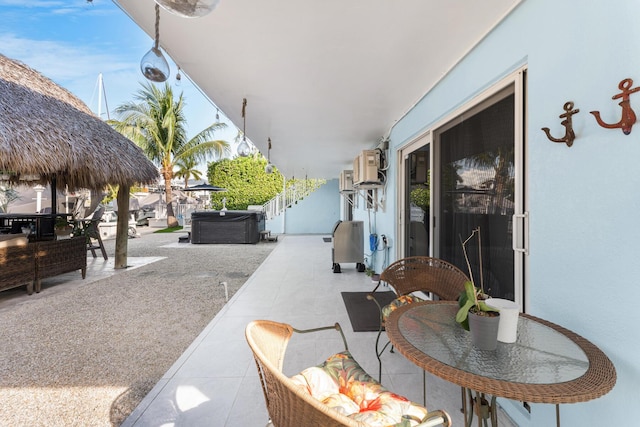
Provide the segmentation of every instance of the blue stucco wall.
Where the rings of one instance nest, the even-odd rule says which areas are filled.
[[[619,130],[608,130],[599,126],[589,111],[599,110],[606,121],[612,123],[620,120],[619,100],[612,100],[622,79],[633,78],[634,86],[640,86],[640,3],[636,0],[617,0],[613,2],[585,2],[578,0],[525,0],[471,52],[394,127],[391,136],[390,163],[394,170],[397,163],[396,151],[450,112],[519,67],[526,65],[528,74],[526,152],[527,209],[530,213],[530,248],[526,289],[530,313],[567,327],[600,347],[612,360],[618,373],[617,384],[609,394],[592,401],[561,406],[562,425],[570,426],[631,425],[640,413],[640,394],[637,389],[640,379],[640,335],[634,328],[640,321],[640,312],[634,304],[640,299],[640,260],[638,218],[640,210],[640,178],[637,171],[640,154],[640,122],[627,137]],[[540,129],[549,126],[556,135],[563,132],[558,117],[566,101],[573,101],[580,112],[572,118],[577,138],[572,147],[550,142]],[[521,426],[555,425],[554,405],[532,405],[531,415],[520,411],[520,405],[503,402],[505,408]],[[375,215],[375,228],[394,237],[399,210],[393,204],[396,199],[396,171],[391,169],[386,193],[387,207]],[[640,116],[640,92],[631,96],[631,104]],[[366,221],[369,216],[361,209],[355,216]]]
[[[267,222],[266,226],[274,233],[283,233],[283,227],[286,234],[332,234],[334,224],[340,219],[340,199],[339,188],[337,179],[332,179],[315,191],[309,196],[299,202],[285,211],[285,217],[281,215]]]

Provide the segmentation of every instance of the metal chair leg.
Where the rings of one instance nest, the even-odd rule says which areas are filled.
[[[426,372],[427,371],[423,370],[423,406],[426,407],[426,396],[427,392],[426,383]]]

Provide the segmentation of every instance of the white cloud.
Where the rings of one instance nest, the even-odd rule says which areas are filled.
[[[63,42],[44,40],[36,40],[17,37],[9,34],[1,34],[0,43],[3,47],[3,54],[11,58],[19,60],[44,74],[56,82],[62,82],[86,76],[88,72],[95,73],[96,68],[105,72],[113,72],[131,68],[132,62],[123,61],[122,57],[114,54],[90,51],[87,46],[79,47]]]
[[[113,109],[118,105],[131,98],[131,94],[137,90],[139,77],[137,58],[129,60],[121,55],[98,50],[94,51],[90,50],[90,46],[76,46],[63,42],[22,38],[8,34],[0,34],[0,45],[4,47],[1,53],[10,58],[19,60],[70,91],[80,98],[95,112],[98,108],[97,102],[96,85],[98,76],[101,72],[105,77],[105,87],[109,90],[108,95],[109,109]]]
[[[112,111],[118,106],[133,99],[133,95],[141,88],[140,83],[145,81],[139,69],[139,61],[152,44],[152,40],[141,31],[129,33],[109,32],[102,28],[95,37],[90,39],[80,34],[72,41],[52,40],[53,33],[46,34],[47,39],[37,39],[36,36],[22,35],[20,29],[16,28],[12,32],[0,30],[0,53],[10,58],[19,60],[70,91],[86,103],[94,112],[98,112],[97,80],[99,73],[103,75],[108,107]],[[175,91],[183,91],[187,100],[186,108],[189,118],[189,134],[195,133],[214,122],[215,108],[184,78],[183,85]],[[16,0],[0,0],[0,7],[10,5],[49,8],[53,7],[63,9],[66,2],[54,1],[23,2]],[[219,138],[232,141],[237,130],[231,125],[228,130],[220,133]],[[176,71],[173,63],[169,61],[172,68],[172,78]],[[99,36],[102,31],[107,36]],[[102,113],[106,110],[103,103]]]
[[[63,1],[49,0],[34,0],[30,1],[18,0],[0,0],[0,6],[26,7],[27,8],[51,8],[55,7],[68,6],[68,2]]]

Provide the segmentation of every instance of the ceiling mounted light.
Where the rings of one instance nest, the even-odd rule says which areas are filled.
[[[219,0],[155,0],[156,2],[168,11],[178,16],[188,18],[198,18],[206,15],[213,11],[219,2]]]
[[[268,138],[268,163],[265,167],[265,173],[270,174],[273,172],[274,168],[270,161],[270,151],[272,147],[271,140],[272,139]]]
[[[237,153],[242,157],[248,157],[251,153],[251,148],[248,143],[246,139],[246,135],[245,131],[246,127],[246,108],[247,102],[246,98],[243,98],[242,110],[243,126],[243,132],[242,139],[241,143],[237,146]]]
[[[181,85],[181,81],[182,77],[180,72],[181,70],[180,66],[178,66],[177,73],[175,78],[176,82],[175,81],[176,86],[180,86]]]
[[[155,38],[154,45],[143,57],[140,65],[143,75],[149,80],[155,82],[163,82],[167,80],[170,74],[170,70],[169,65],[159,48],[159,27],[160,13],[158,4],[155,4],[155,11],[156,15],[155,20]]]

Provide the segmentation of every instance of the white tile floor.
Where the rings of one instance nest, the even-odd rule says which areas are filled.
[[[226,426],[261,427],[266,425],[268,419],[254,361],[244,336],[244,328],[249,321],[256,319],[269,319],[288,323],[298,328],[309,328],[339,323],[343,326],[352,354],[369,373],[377,375],[378,366],[374,351],[375,332],[353,332],[340,291],[368,291],[372,289],[371,281],[362,273],[355,272],[355,264],[343,264],[341,275],[332,272],[331,243],[324,242],[321,236],[287,236],[276,243],[277,247],[158,383],[125,422],[123,426]],[[285,369],[287,374],[293,374],[304,367],[319,363],[332,352],[341,350],[339,337],[334,331],[304,335],[289,346]],[[422,402],[422,372],[400,355],[385,353],[382,382],[385,386],[417,402]],[[460,388],[429,375],[427,403],[430,409],[442,408],[449,412],[455,425],[464,425],[460,407]],[[509,425],[509,421],[501,417],[499,425]]]

